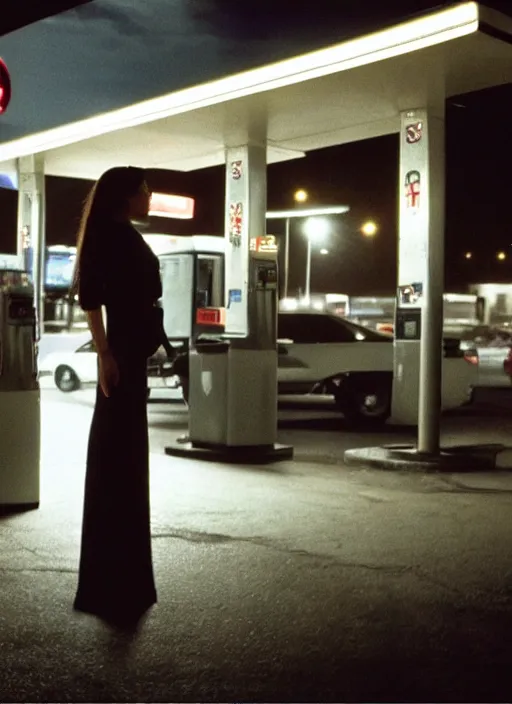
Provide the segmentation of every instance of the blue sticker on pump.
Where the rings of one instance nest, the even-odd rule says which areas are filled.
[[[239,289],[230,289],[228,293],[228,308],[230,307],[231,303],[240,303],[242,300],[242,291]]]

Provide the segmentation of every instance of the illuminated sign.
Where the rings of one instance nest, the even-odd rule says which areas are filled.
[[[276,252],[278,248],[277,249],[276,239],[274,235],[261,236],[263,237],[252,238],[250,242],[250,250],[258,252]]]
[[[193,198],[182,196],[156,193],[152,193],[150,207],[149,215],[158,217],[180,219],[192,219],[194,216],[194,210],[195,202]]]
[[[0,61],[0,114],[5,112],[10,102],[11,96],[11,82],[9,73],[7,67],[1,58]]]
[[[210,307],[208,308],[201,308],[197,309],[196,314],[196,324],[203,325],[224,326],[224,322],[225,318],[223,308],[216,308]]]

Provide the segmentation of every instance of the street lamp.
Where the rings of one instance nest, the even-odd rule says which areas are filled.
[[[471,260],[473,255],[472,256],[472,252],[466,252],[465,255],[464,254],[466,260]]]
[[[306,275],[305,295],[306,299],[310,299],[311,277],[311,268],[312,246],[313,243],[317,244],[325,239],[329,231],[329,221],[324,217],[311,217],[306,221],[304,230],[307,238],[307,252]]]
[[[506,253],[504,252],[499,252],[497,255],[497,259],[500,261],[504,261],[506,258]]]
[[[378,230],[376,223],[372,221],[367,221],[369,222],[364,223],[361,229],[362,234],[367,237],[372,237],[376,235]]]
[[[288,297],[289,265],[289,250],[290,228],[290,218],[303,218],[330,215],[338,215],[347,213],[350,209],[349,206],[341,205],[337,206],[328,206],[304,208],[302,209],[297,208],[279,211],[269,211],[266,215],[266,219],[284,219],[286,223],[285,244],[284,269],[284,297]]]
[[[308,195],[307,191],[303,189],[298,189],[294,194],[294,198],[295,202],[300,203],[305,203],[308,199]]]

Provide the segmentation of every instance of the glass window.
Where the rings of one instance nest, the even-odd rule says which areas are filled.
[[[343,321],[325,315],[305,314],[282,314],[279,316],[278,329],[278,335],[279,339],[292,339],[295,343],[304,344],[348,342],[354,342],[356,338],[353,332],[345,325]]]
[[[388,342],[393,339],[349,322],[339,317],[321,314],[281,313],[278,319],[278,339],[289,339],[298,344],[333,343],[346,343],[360,341],[367,341],[378,342],[383,341]]]
[[[91,340],[90,341],[80,347],[76,350],[77,353],[88,352],[88,353],[95,352],[95,347],[94,342],[95,341]]]

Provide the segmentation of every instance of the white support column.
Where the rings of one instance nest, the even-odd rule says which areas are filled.
[[[226,333],[231,336],[245,336],[249,334],[248,301],[250,242],[252,238],[266,235],[266,203],[267,199],[266,156],[266,143],[263,139],[243,145],[226,149],[226,215],[225,226],[226,248],[225,267]]]
[[[257,290],[257,260],[251,254],[251,242],[266,235],[267,185],[266,144],[264,134],[251,132],[252,140],[243,146],[228,148],[226,154],[226,332],[231,339],[228,357],[227,393],[228,405],[227,445],[273,448],[277,439],[277,351],[275,336],[277,308],[277,279],[275,283],[275,305],[270,303],[263,292]]]
[[[445,199],[445,128],[444,109],[416,109],[403,112],[401,117],[399,202],[400,208],[397,310],[395,336],[395,361],[393,391],[392,422],[404,424],[418,424],[418,451],[433,454],[439,451],[443,350],[442,345],[443,315]]]
[[[45,233],[45,194],[44,157],[39,154],[18,159],[17,165],[19,189],[18,203],[17,254],[22,256],[26,267],[31,272],[34,288],[34,303],[36,311],[39,334],[43,333],[44,313],[44,283],[46,242]]]

